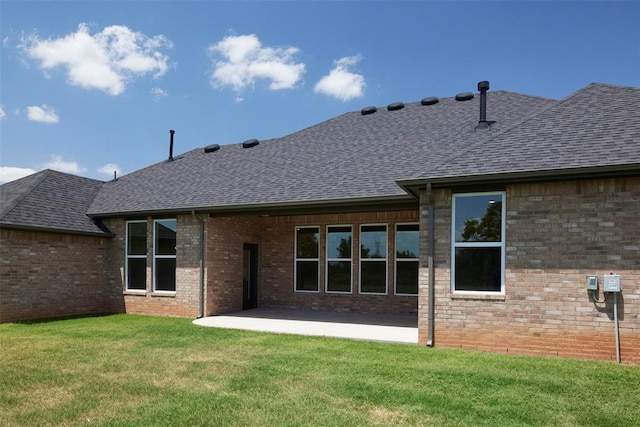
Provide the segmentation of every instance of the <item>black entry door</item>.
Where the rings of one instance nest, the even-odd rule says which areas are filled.
[[[257,308],[257,282],[258,260],[258,245],[245,243],[243,247],[243,310]]]

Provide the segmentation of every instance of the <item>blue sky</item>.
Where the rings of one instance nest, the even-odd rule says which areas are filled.
[[[492,90],[504,90],[560,99],[592,82],[640,87],[640,2],[567,2],[295,1],[281,2],[209,1],[0,1],[1,62],[0,79],[0,183],[47,168],[103,180],[134,171],[167,158],[170,128],[176,130],[174,155],[214,143],[224,144],[282,136],[367,105],[384,106],[392,102],[414,102],[427,96],[450,97],[457,93],[476,90],[477,81],[490,80]]]

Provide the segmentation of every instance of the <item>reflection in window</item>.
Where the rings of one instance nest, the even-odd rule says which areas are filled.
[[[360,231],[360,293],[366,293],[387,294],[387,225],[362,225]]]
[[[297,227],[295,237],[296,252],[295,265],[295,291],[311,291],[318,292],[319,274],[319,227]]]
[[[154,291],[167,291],[174,292],[176,289],[176,247],[177,243],[176,236],[177,224],[176,219],[154,220]]]
[[[419,243],[419,228],[418,224],[398,224],[396,227],[396,239],[395,244],[396,252],[395,275],[395,294],[417,295],[418,291]]]
[[[127,290],[146,290],[147,241],[147,225],[146,221],[128,221],[126,224],[126,283],[125,285]]]
[[[352,281],[351,277],[352,267],[352,230],[351,226],[329,226],[327,229],[327,239],[326,243],[327,255],[326,288],[326,292],[343,292],[347,293],[351,292],[351,287]]]
[[[504,241],[503,236],[505,224],[504,219],[504,193],[478,193],[453,195],[453,206],[452,237],[453,241],[452,256],[452,273],[453,291],[503,292],[504,262]]]

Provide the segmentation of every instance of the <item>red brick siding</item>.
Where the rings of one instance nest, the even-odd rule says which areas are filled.
[[[508,186],[506,197],[506,288],[504,296],[496,298],[466,298],[453,295],[450,289],[450,192],[441,189],[436,195],[436,271],[435,344],[441,346],[467,348],[509,353],[615,360],[615,344],[612,295],[603,303],[595,303],[585,289],[585,275],[597,275],[602,289],[602,275],[613,271],[621,276],[623,292],[619,296],[618,311],[622,362],[640,363],[640,177],[628,178],[587,180],[556,183],[521,184]],[[427,268],[421,270],[420,305],[420,343],[427,341]],[[423,229],[427,227],[427,215],[423,212]],[[426,200],[422,196],[423,211],[426,212]],[[597,298],[603,298],[601,290]]]
[[[182,215],[177,217],[176,276],[176,292],[170,294],[153,292],[153,229],[154,225],[152,216],[147,218],[147,284],[146,291],[125,291],[125,265],[126,221],[122,219],[113,219],[106,222],[108,226],[116,235],[109,248],[110,262],[111,267],[108,274],[109,288],[109,306],[111,311],[142,314],[188,317],[197,317],[199,308],[200,289],[199,280],[200,275],[199,258],[199,251],[200,227],[199,222],[190,215]],[[156,219],[168,218],[163,216]]]
[[[106,238],[13,229],[0,229],[0,323],[75,315],[95,314],[107,312],[104,274],[106,264],[107,246],[110,239]]]

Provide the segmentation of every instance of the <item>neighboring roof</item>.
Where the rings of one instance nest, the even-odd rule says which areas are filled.
[[[29,176],[4,184],[0,186],[0,226],[4,227],[62,231],[72,233],[96,235],[110,235],[107,229],[101,224],[91,219],[86,213],[89,206],[102,186],[104,182],[50,170],[44,170]]]
[[[421,177],[424,171],[434,169],[458,153],[510,128],[536,111],[555,105],[557,101],[502,91],[488,93],[487,119],[497,121],[488,129],[477,129],[479,114],[479,97],[463,102],[448,97],[433,105],[423,105],[419,102],[406,104],[402,109],[391,111],[384,107],[371,114],[363,115],[360,111],[347,113],[285,137],[262,141],[252,148],[242,148],[242,144],[222,145],[218,151],[206,153],[200,148],[104,184],[89,210],[90,215],[100,216],[205,209],[213,211],[245,210],[253,208],[307,206],[325,203],[330,204],[401,202],[413,199],[394,182],[400,177]]]
[[[401,181],[401,185],[416,184],[427,182],[449,185],[456,183],[499,181],[530,179],[547,179],[555,177],[583,176],[620,173],[640,173],[640,89],[593,83],[557,103],[534,114],[518,125],[485,141],[460,152],[436,168],[425,168],[420,178]]]

